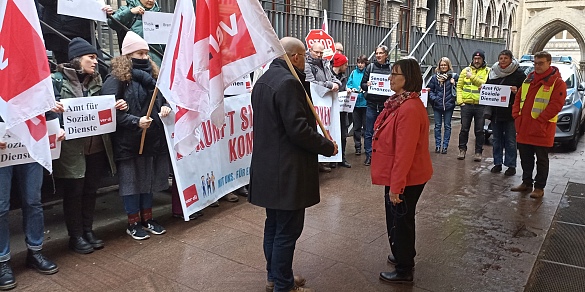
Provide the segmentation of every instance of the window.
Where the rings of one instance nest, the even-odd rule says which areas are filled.
[[[399,33],[399,48],[403,51],[408,51],[409,47],[410,26],[411,18],[411,0],[407,0],[403,3],[407,6],[400,6]]]
[[[367,0],[366,3],[366,14],[365,16],[367,20],[367,23],[373,25],[377,25],[379,24],[380,6],[380,0]]]
[[[262,5],[265,10],[277,11],[282,12],[290,12],[290,0],[264,0],[266,1],[262,1]]]

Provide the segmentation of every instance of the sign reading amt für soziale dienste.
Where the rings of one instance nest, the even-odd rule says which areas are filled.
[[[114,95],[109,95],[105,96],[97,96],[85,97],[62,99],[61,101],[64,105],[65,111],[63,114],[63,122],[66,140],[74,139],[114,132],[116,129],[116,124],[115,99]]]
[[[480,99],[479,104],[484,105],[494,106],[501,107],[508,107],[510,99],[511,87],[506,85],[485,84],[481,86],[480,95]]]

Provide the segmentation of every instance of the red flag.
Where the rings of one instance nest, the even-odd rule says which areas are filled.
[[[53,90],[48,63],[35,4],[33,0],[5,0],[0,5],[0,115],[6,123],[7,132],[19,138],[26,147],[31,156],[48,170],[52,171],[51,159],[44,112],[49,110],[55,106]]]

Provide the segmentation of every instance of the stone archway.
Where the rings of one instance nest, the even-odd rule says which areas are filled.
[[[532,54],[539,51],[542,51],[548,42],[553,36],[562,31],[566,30],[574,36],[577,41],[581,50],[581,62],[583,63],[585,60],[585,40],[581,31],[576,28],[573,24],[568,22],[564,19],[555,19],[545,23],[538,29],[534,32],[526,43],[523,47],[524,51],[520,53],[527,53]]]

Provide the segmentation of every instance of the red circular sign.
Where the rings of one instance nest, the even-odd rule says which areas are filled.
[[[307,48],[309,48],[316,42],[321,42],[325,48],[323,56],[323,59],[330,60],[332,59],[335,52],[335,46],[334,39],[324,31],[321,29],[314,29],[309,32],[305,39]]]

